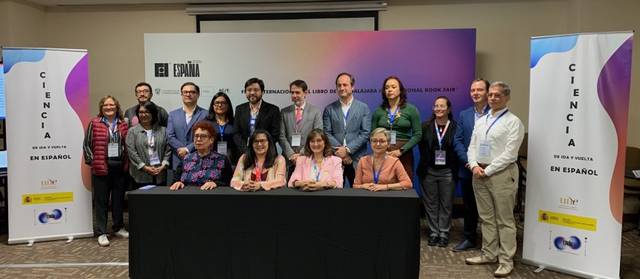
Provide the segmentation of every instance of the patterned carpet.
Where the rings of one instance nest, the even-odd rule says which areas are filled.
[[[128,269],[126,265],[128,258],[128,240],[115,237],[111,238],[111,246],[103,248],[98,246],[95,238],[77,239],[68,244],[63,241],[55,241],[36,243],[31,247],[24,245],[6,245],[7,235],[3,233],[0,237],[0,278],[128,278]],[[448,248],[427,247],[423,224],[423,232],[421,246],[420,278],[493,278],[492,273],[497,266],[493,265],[485,266],[469,266],[464,264],[464,258],[476,255],[480,250],[458,253],[454,253],[449,250],[461,239],[462,219],[455,219],[452,231],[452,241]],[[621,272],[622,278],[640,278],[640,235],[634,223],[625,223],[623,227],[622,244]],[[516,256],[516,264],[514,272],[509,278],[575,278],[568,275],[552,271],[544,270],[538,273],[533,272],[537,268],[520,263],[521,255],[521,248]],[[14,264],[83,264],[91,264],[82,267],[78,265],[66,266],[46,267],[32,266],[10,266]],[[519,248],[521,247],[522,231],[519,227]],[[90,263],[101,263],[104,265],[95,265]]]

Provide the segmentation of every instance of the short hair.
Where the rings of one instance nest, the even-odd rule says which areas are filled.
[[[144,107],[149,113],[152,116],[151,123],[152,126],[156,124],[158,121],[158,109],[156,105],[154,103],[150,102],[144,102],[146,103],[136,105],[135,112],[139,120],[140,116],[139,111],[141,107]]]
[[[289,89],[290,87],[296,85],[294,86],[299,87],[305,92],[309,91],[308,90],[308,86],[306,82],[302,80],[295,80],[289,84]]]
[[[384,134],[385,137],[388,142],[390,139],[390,133],[387,129],[382,127],[379,127],[375,129],[370,133],[370,139],[373,138],[374,135],[380,134]]]
[[[265,84],[264,86],[264,81],[256,77],[254,77],[249,79],[245,82],[244,87],[245,91],[251,84],[257,83],[262,91],[264,92]]]
[[[195,131],[199,129],[201,129],[207,131],[210,135],[214,142],[214,144],[217,138],[217,133],[213,126],[209,121],[202,120],[193,125],[192,134],[193,135],[195,140]]]
[[[489,81],[482,78],[478,78],[474,80],[473,80],[471,84],[478,82],[483,82],[485,85],[485,90],[489,91],[488,90],[490,86],[490,82]]]
[[[398,107],[403,108],[404,108],[407,101],[407,96],[406,89],[400,79],[396,76],[389,76],[384,80],[381,91],[382,99],[383,101],[381,105],[382,108],[388,108],[390,107],[388,99],[386,95],[385,89],[387,81],[393,79],[397,81],[399,85],[399,89],[400,91]]]
[[[506,83],[502,81],[496,81],[492,83],[491,84],[489,88],[494,87],[498,87],[501,89],[501,93],[505,96],[510,96],[510,86]]]
[[[314,138],[320,136],[323,141],[325,145],[324,144],[323,156],[326,157],[331,156],[333,153],[332,147],[327,136],[322,129],[316,128],[315,128],[308,134],[304,148],[305,155],[309,156],[313,156],[313,152],[310,147],[310,143]]]
[[[101,98],[98,105],[99,112],[98,113],[98,117],[104,117],[104,115],[102,111],[102,107],[103,107],[106,100],[111,99],[114,101],[116,108],[116,112],[115,116],[120,120],[124,120],[123,114],[118,100],[114,97],[110,95],[108,95]]]
[[[227,103],[227,111],[225,114],[226,119],[228,124],[233,124],[234,120],[234,114],[233,107],[231,101],[229,97],[225,92],[220,91],[215,94],[211,100],[208,110],[208,114],[206,118],[206,119],[211,121],[214,122],[216,121],[214,107],[215,100],[219,97],[223,97]]]
[[[342,72],[336,76],[335,83],[337,86],[338,80],[339,78],[344,75],[348,76],[350,78],[350,82],[351,86],[354,86],[355,84],[355,79],[352,74],[346,72]]]
[[[150,84],[146,82],[140,82],[136,84],[134,88],[134,93],[137,93],[136,90],[138,87],[144,86],[148,87],[150,92],[152,93],[150,94],[153,94],[153,90]]]
[[[200,90],[199,86],[192,82],[187,82],[183,83],[180,87],[180,91],[182,92],[183,88],[186,86],[194,86],[195,89],[198,94],[200,94]]]

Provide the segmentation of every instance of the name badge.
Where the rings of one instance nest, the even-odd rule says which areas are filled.
[[[221,141],[217,143],[217,152],[221,154],[226,156],[228,151],[227,148],[227,142],[225,141]]]
[[[480,143],[478,151],[478,157],[481,158],[488,158],[490,157],[491,147],[489,143],[485,141]]]
[[[446,165],[446,151],[444,150],[435,150],[435,165]]]
[[[396,144],[396,131],[392,131],[394,130],[390,131],[390,144]]]
[[[291,145],[293,147],[300,147],[301,145],[301,135],[299,134],[292,134]]]
[[[108,146],[108,157],[119,157],[119,144],[117,143],[109,143]]]
[[[160,165],[161,164],[159,156],[157,151],[155,151],[150,155],[149,159],[151,167],[152,166]]]

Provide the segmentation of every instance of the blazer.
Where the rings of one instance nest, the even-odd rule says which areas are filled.
[[[467,153],[469,145],[471,140],[471,136],[475,125],[475,110],[474,106],[472,106],[460,112],[455,135],[454,138],[454,149],[457,155],[459,164],[459,170],[458,174],[459,178],[466,179],[471,178],[472,174],[465,166],[468,162]],[[484,111],[485,115],[489,110],[489,106],[487,105]]]
[[[402,163],[397,157],[387,156],[382,165],[380,172],[378,184],[389,184],[400,183],[403,189],[411,189],[413,185],[411,180],[406,172]],[[374,179],[373,162],[373,155],[364,156],[358,165],[355,174],[354,185],[359,185],[367,183],[375,183]]]
[[[280,111],[278,107],[272,104],[268,103],[263,98],[255,125],[255,129],[262,129],[267,131],[271,136],[274,142],[277,142],[280,136],[280,126],[281,120]],[[241,155],[246,151],[247,145],[247,141],[250,135],[249,121],[251,116],[249,103],[247,102],[236,107],[234,117],[235,117],[233,126],[235,127],[234,141]]]
[[[445,152],[446,161],[444,166],[435,166],[435,150],[439,149],[438,141],[434,125],[438,125],[434,121],[426,120],[422,126],[422,138],[418,144],[419,145],[420,157],[419,163],[417,169],[417,173],[421,181],[426,177],[428,168],[432,167],[436,169],[449,168],[454,172],[453,175],[456,179],[458,177],[456,172],[458,165],[458,156],[454,149],[454,136],[457,131],[457,123],[453,120],[451,120],[443,139],[442,148]]]
[[[174,171],[181,160],[178,156],[177,153],[178,148],[187,147],[190,153],[195,150],[191,130],[194,124],[205,119],[209,112],[200,106],[196,106],[192,116],[191,120],[187,125],[184,111],[182,107],[179,108],[170,112],[169,115],[167,130],[167,135],[169,144],[173,150],[172,165]]]
[[[135,125],[139,122],[136,115],[136,109],[139,105],[134,105],[126,110],[124,113],[125,120],[129,126],[130,127],[136,126]],[[162,107],[150,101],[150,102],[154,104],[158,109],[157,119],[160,126],[167,127],[168,115],[167,111]]]
[[[280,136],[278,140],[280,146],[283,151],[283,154],[286,160],[294,154],[304,150],[304,146],[308,135],[313,129],[321,129],[323,128],[321,111],[319,109],[308,102],[306,102],[302,114],[303,117],[300,131],[298,131],[301,135],[301,142],[299,147],[292,148],[291,143],[292,136],[295,132],[296,127],[295,112],[295,105],[293,104],[282,109],[281,112]]]
[[[320,167],[321,173],[320,171],[319,181],[334,181],[338,188],[343,188],[343,173],[342,160],[336,156],[330,156],[324,158]],[[288,183],[288,187],[293,187],[295,181],[315,180],[312,169],[314,164],[312,157],[302,156],[297,158],[295,168]]]
[[[342,111],[340,99],[326,106],[323,113],[323,122],[324,130],[328,137],[331,145],[335,148],[343,145],[344,138],[346,141],[346,145],[354,162],[354,168],[357,167],[357,162],[367,151],[367,144],[371,130],[371,120],[369,107],[364,103],[354,98],[350,108],[346,122],[346,128],[344,122],[344,115]]]
[[[143,127],[138,124],[129,130],[126,139],[126,144],[130,162],[129,172],[133,179],[138,183],[153,183],[153,177],[142,170],[144,166],[150,165],[150,162],[148,150],[148,140],[147,135]],[[166,128],[159,125],[158,122],[152,129],[155,139],[155,151],[157,152],[162,165],[169,166],[171,158],[171,149],[168,143],[166,135]],[[166,170],[157,176],[157,184],[161,185],[165,182]]]

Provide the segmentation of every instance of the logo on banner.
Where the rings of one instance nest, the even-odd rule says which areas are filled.
[[[572,209],[574,210],[578,208],[579,201],[577,198],[569,196],[563,196],[565,197],[560,197],[559,203],[559,207],[561,208],[568,209]]]
[[[172,77],[200,77],[200,68],[199,66],[201,62],[200,60],[187,60],[186,63],[154,63],[154,69],[155,77],[169,77],[170,69],[172,70]]]
[[[52,224],[59,223],[63,220],[64,214],[63,216],[63,211],[60,209],[54,209],[50,211],[41,212],[37,213],[37,219],[40,224]]]
[[[577,255],[581,253],[581,249],[586,243],[586,237],[584,242],[577,236],[574,235],[569,237],[560,236],[556,236],[553,240],[553,247],[558,251]]]
[[[58,181],[57,179],[48,178],[46,179],[41,180],[41,188],[44,189],[52,189],[56,188]]]

